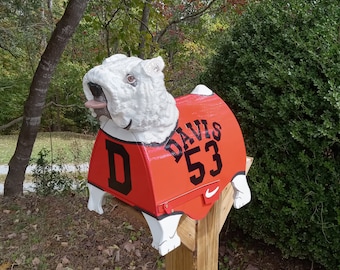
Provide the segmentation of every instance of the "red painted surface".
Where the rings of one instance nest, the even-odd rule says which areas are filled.
[[[160,218],[164,215],[176,212],[183,212],[192,218],[199,220],[206,215],[225,187],[237,174],[244,174],[246,163],[246,154],[243,137],[238,123],[234,115],[226,104],[215,94],[208,96],[191,94],[175,99],[180,113],[177,126],[169,138],[162,144],[146,145],[136,142],[126,142],[115,138],[113,134],[107,134],[100,129],[92,153],[88,178],[89,182],[125,202],[155,217]]]

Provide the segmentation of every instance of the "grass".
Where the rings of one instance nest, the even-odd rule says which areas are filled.
[[[51,152],[47,158],[51,159],[52,157],[67,164],[81,164],[89,161],[95,137],[93,136],[67,132],[54,132],[52,133],[44,132],[38,134],[31,157],[32,161],[38,159],[38,153],[44,148]],[[17,141],[17,135],[0,135],[0,165],[7,165],[15,150]]]
[[[45,157],[48,162],[53,160],[53,164],[68,164],[77,165],[89,162],[95,138],[95,136],[81,134],[69,132],[41,132],[43,133],[38,133],[38,135],[33,148],[30,164],[35,164],[39,156],[39,152],[46,148],[48,155]],[[14,153],[16,146],[18,135],[0,135],[0,165],[7,165]],[[32,181],[32,175],[26,174],[25,181]],[[0,183],[4,182],[6,175],[0,174]]]

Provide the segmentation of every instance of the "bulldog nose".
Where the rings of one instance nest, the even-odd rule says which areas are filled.
[[[101,86],[95,83],[89,82],[88,85],[92,94],[94,97],[98,97],[102,95],[103,94],[103,90],[102,90]]]

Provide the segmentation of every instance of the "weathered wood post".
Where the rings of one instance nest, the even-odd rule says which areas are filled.
[[[218,259],[219,237],[220,232],[233,204],[233,197],[234,191],[231,182],[222,192],[219,199],[210,210],[206,217],[198,221],[192,219],[184,215],[181,220],[177,231],[181,239],[182,245],[166,255],[166,270],[218,270]],[[246,173],[247,173],[253,161],[253,158],[247,156]]]

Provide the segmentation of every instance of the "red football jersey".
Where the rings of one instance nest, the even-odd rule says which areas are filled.
[[[238,123],[234,115],[226,104],[215,94],[208,96],[190,94],[176,99],[179,115],[177,126],[171,134],[163,143],[146,145],[140,142],[123,141],[115,138],[115,134],[106,134],[102,129],[98,132],[90,163],[88,178],[89,183],[111,194],[132,206],[140,209],[148,214],[157,218],[176,212],[183,212],[192,218],[198,220],[205,216],[228,183],[238,174],[245,174],[246,160],[246,154],[243,137]]]

